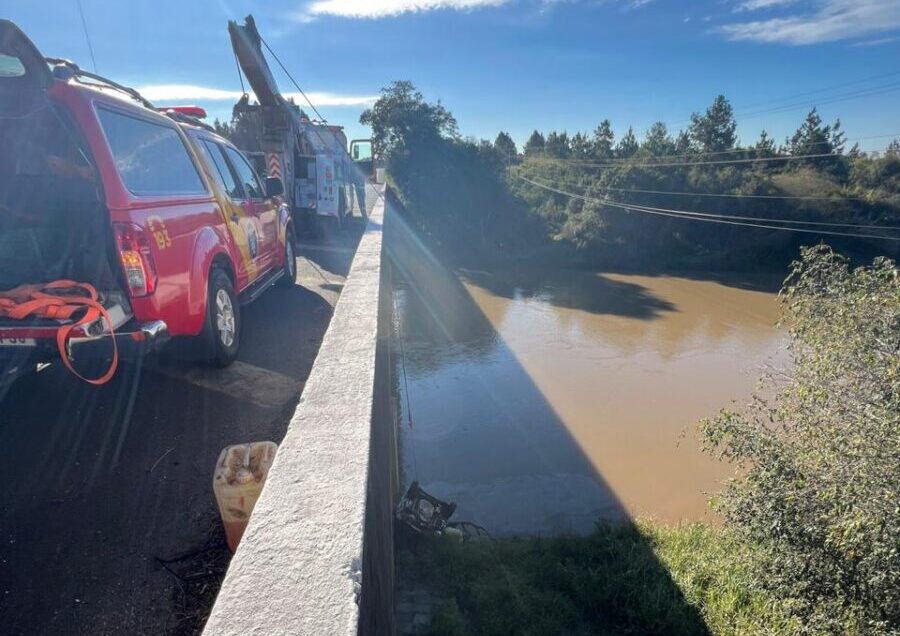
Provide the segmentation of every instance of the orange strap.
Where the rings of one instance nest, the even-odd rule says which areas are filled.
[[[117,368],[119,355],[111,317],[99,301],[96,289],[90,284],[67,280],[60,280],[38,285],[24,285],[5,292],[0,292],[0,316],[21,320],[31,315],[58,320],[67,320],[80,311],[84,312],[81,317],[68,324],[62,325],[57,329],[56,340],[60,356],[67,369],[80,379],[93,385],[103,385],[111,379]],[[77,327],[84,326],[96,320],[99,316],[104,320],[112,337],[113,357],[109,367],[105,373],[97,378],[86,378],[74,369],[68,354],[67,345],[71,331]]]

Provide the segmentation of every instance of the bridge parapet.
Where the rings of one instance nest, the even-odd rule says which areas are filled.
[[[392,633],[393,571],[391,511],[396,491],[396,444],[390,402],[389,372],[383,351],[389,335],[390,303],[390,280],[383,266],[383,229],[385,206],[382,186],[358,247],[348,277],[313,367],[247,529],[231,563],[203,636],[388,634]]]

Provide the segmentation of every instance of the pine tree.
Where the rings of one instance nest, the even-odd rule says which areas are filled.
[[[675,141],[675,153],[680,156],[683,155],[691,154],[693,150],[691,139],[687,130],[681,130],[678,134]]]
[[[591,141],[593,157],[599,160],[607,160],[613,158],[614,138],[614,134],[612,130],[610,121],[605,118],[595,130]]]
[[[787,141],[787,145],[792,155],[797,156],[816,154],[829,154],[833,152],[833,148],[831,144],[832,136],[831,126],[823,125],[821,117],[817,114],[817,109],[813,108],[808,114],[805,120],[797,130]]]
[[[668,133],[666,125],[661,122],[656,122],[650,128],[641,147],[654,156],[665,156],[675,154],[675,142]]]
[[[505,161],[509,162],[515,159],[517,152],[517,147],[511,136],[506,131],[501,131],[497,136],[494,142],[494,147],[503,157]]]
[[[776,148],[774,140],[768,135],[767,131],[762,130],[759,139],[754,148],[755,156],[759,158],[773,157],[776,153]]]
[[[578,132],[571,138],[570,147],[570,156],[575,159],[580,160],[586,160],[591,158],[592,145],[586,134]]]
[[[551,156],[557,158],[566,158],[570,155],[569,139],[566,132],[559,133],[553,131],[548,134],[546,139],[545,148],[546,153]]]
[[[532,155],[543,152],[545,148],[545,137],[535,129],[523,147],[523,151],[525,155]]]
[[[737,140],[736,131],[737,124],[733,116],[733,110],[729,102],[723,95],[718,95],[704,115],[692,114],[689,130],[691,139],[695,146],[704,152],[720,152],[734,149]]]
[[[638,150],[639,146],[632,128],[631,126],[615,148],[615,156],[618,158],[629,158],[634,156]]]
[[[900,140],[894,138],[886,148],[885,153],[885,157],[893,159],[900,159]],[[858,144],[855,144],[854,148],[858,148]]]

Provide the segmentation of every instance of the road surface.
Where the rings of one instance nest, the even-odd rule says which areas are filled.
[[[159,356],[140,366],[123,364],[112,382],[97,389],[81,383],[58,364],[18,381],[0,403],[0,633],[34,636],[42,634],[190,634],[201,628],[229,559],[212,491],[213,466],[225,445],[257,440],[281,440],[315,358],[351,262],[361,226],[322,242],[302,241],[299,250],[299,284],[289,289],[273,288],[245,309],[240,359],[228,369],[220,370]]]

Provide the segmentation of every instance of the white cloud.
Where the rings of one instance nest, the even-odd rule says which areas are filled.
[[[301,10],[293,14],[293,21],[307,23],[323,16],[364,19],[375,19],[398,16],[403,14],[445,10],[469,11],[484,8],[496,7],[522,1],[520,0],[312,0]],[[656,0],[594,0],[598,4],[615,3],[620,4],[625,10],[638,9]],[[581,0],[538,0],[543,7],[557,4],[578,2]]]
[[[734,9],[735,12],[754,11],[795,4],[798,0],[745,0],[737,5]]]
[[[326,15],[353,18],[361,18],[372,19],[395,16],[406,13],[416,13],[443,9],[470,10],[485,7],[493,7],[505,4],[511,0],[314,0],[304,10],[295,16],[299,21],[307,21],[312,18]]]
[[[137,89],[145,98],[153,102],[188,102],[237,101],[243,94],[239,91],[233,91],[188,84],[158,84],[144,86]],[[326,92],[306,92],[311,102],[318,107],[363,107],[371,105],[379,97],[375,95],[344,95]],[[306,102],[302,95],[298,93],[284,93],[284,98],[293,98],[298,105],[305,106]]]
[[[900,36],[896,36],[892,37],[887,37],[857,42],[851,45],[853,47],[863,47],[876,46],[891,43],[900,40]]]
[[[807,13],[761,20],[733,23],[722,26],[718,30],[732,40],[803,45],[833,41],[879,33],[900,28],[900,2],[896,0],[817,0],[815,9]]]

